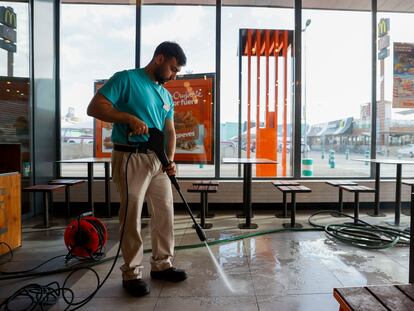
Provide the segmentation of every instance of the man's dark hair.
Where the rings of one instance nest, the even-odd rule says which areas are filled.
[[[182,49],[177,43],[173,42],[165,41],[158,45],[154,53],[154,57],[158,55],[163,55],[168,58],[175,57],[177,61],[178,65],[183,66],[187,65],[186,64],[187,59]]]

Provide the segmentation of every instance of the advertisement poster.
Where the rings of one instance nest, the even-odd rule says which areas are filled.
[[[93,156],[100,157],[110,157],[111,155],[113,145],[111,139],[112,127],[112,123],[105,122],[97,119],[95,119],[95,150],[95,155]],[[106,80],[100,80],[95,82],[94,87],[95,94],[99,89],[99,88],[103,86]]]
[[[193,74],[180,77],[165,84],[165,88],[171,93],[174,103],[174,120],[177,140],[176,146],[175,163],[183,163],[212,164],[214,160],[213,153],[214,124],[213,105],[214,93],[213,95],[214,74]],[[112,124],[95,119],[95,157],[110,157],[112,150],[111,134],[112,130]],[[95,93],[107,81],[105,80],[99,80],[94,83]]]
[[[414,44],[408,43],[402,43],[394,42],[394,60],[393,93],[393,108],[414,108]]]
[[[198,74],[196,75],[189,75],[183,76],[176,80],[168,82],[165,86],[171,94],[173,99],[175,108],[174,119],[177,141],[175,159],[176,163],[196,163],[213,164],[213,136],[214,138],[213,96],[214,74]]]

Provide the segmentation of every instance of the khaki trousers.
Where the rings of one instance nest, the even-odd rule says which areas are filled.
[[[127,169],[128,187],[126,186],[125,166],[130,153],[126,152],[112,151],[112,178],[117,187],[120,196],[121,204],[119,215],[120,225],[120,231],[125,230],[121,246],[124,263],[121,267],[123,280],[142,278],[143,266],[143,243],[141,233],[141,218],[142,208],[145,198],[151,215],[151,236],[152,248],[151,267],[152,271],[161,271],[172,267],[172,259],[174,248],[173,215],[173,200],[171,184],[167,174],[163,172],[160,161],[152,151],[145,153],[133,153],[130,158]],[[127,188],[128,188],[128,206],[126,220],[124,224],[127,199]]]

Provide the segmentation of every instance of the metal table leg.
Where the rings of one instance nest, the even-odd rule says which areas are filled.
[[[402,226],[406,227],[407,225],[408,224],[403,224],[400,222],[401,214],[401,196],[402,176],[402,164],[398,162],[397,166],[396,181],[395,208],[395,218],[394,222],[387,222],[387,224],[394,226],[400,227]]]
[[[251,223],[252,213],[251,193],[252,179],[252,164],[250,163],[245,163],[244,162],[246,179],[245,178],[246,185],[246,189],[245,187],[246,192],[245,196],[244,209],[246,216],[246,223],[244,224],[239,224],[238,228],[243,229],[256,229],[258,228],[257,224]]]
[[[387,216],[385,214],[380,212],[380,163],[375,163],[375,196],[374,211],[372,212],[370,212],[366,213],[370,216],[375,217],[383,217]]]
[[[44,192],[43,195],[44,214],[44,228],[48,228],[50,227],[49,218],[49,206],[51,201],[51,192]]]
[[[105,162],[104,164],[105,172],[105,204],[107,212],[107,216],[110,217],[111,217],[111,202],[110,183],[110,164],[109,162]]]
[[[246,206],[247,198],[246,196],[248,191],[247,188],[248,179],[247,172],[247,164],[244,164],[243,167],[243,207],[242,212],[237,214],[236,217],[239,218],[245,218],[246,216]]]
[[[92,215],[95,215],[94,210],[94,205],[93,186],[93,164],[92,162],[88,162],[87,164],[88,176],[88,204],[89,208],[92,213]]]

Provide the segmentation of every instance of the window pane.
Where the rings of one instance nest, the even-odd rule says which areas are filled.
[[[371,125],[370,116],[366,113],[371,100],[371,12],[353,11],[351,7],[346,10],[326,10],[304,9],[302,24],[302,133],[302,176],[370,176],[370,163],[353,161],[354,158],[370,158]],[[313,1],[304,1],[304,7],[312,7]]]
[[[115,72],[135,68],[135,5],[110,5],[62,4],[61,11],[61,68],[61,126],[62,130],[61,143],[61,159],[68,159],[88,157],[93,156],[93,118],[86,116],[86,109],[94,93],[94,82],[98,80],[109,79]],[[86,176],[86,169],[85,165],[67,164],[62,166],[62,176]],[[103,176],[103,167],[96,167],[95,176]]]
[[[389,158],[414,159],[414,35],[412,31],[414,24],[414,13],[402,13],[378,12],[378,43],[377,68],[377,158]],[[381,165],[381,176],[396,176],[396,165]],[[403,165],[403,176],[414,177],[414,165]],[[387,10],[386,2],[378,7],[379,11]]]
[[[29,66],[29,4],[24,2],[16,2],[0,1],[0,7],[4,7],[12,10],[15,15],[16,19],[11,20],[7,20],[8,24],[1,27],[7,31],[6,37],[14,43],[7,45],[10,51],[6,50],[2,44],[0,48],[0,143],[19,143],[21,148],[22,188],[30,185],[31,166],[30,141],[31,118],[30,109],[30,89]],[[21,198],[22,200],[22,214],[30,213],[30,195],[23,193]],[[1,43],[4,43],[4,39],[0,38]],[[4,154],[1,155],[3,163]]]
[[[155,49],[162,41],[175,41],[182,47],[187,57],[187,65],[181,69],[180,74],[186,74],[215,73],[215,6],[203,6],[204,1],[200,1],[199,5],[183,5],[179,6],[169,5],[143,5],[142,9],[141,40],[141,67],[144,67],[152,58]],[[179,164],[178,167],[178,177],[214,177],[215,173],[214,169],[214,165],[194,164]],[[180,149],[180,144],[177,144],[177,152],[187,152]],[[177,106],[174,113],[177,118]],[[153,16],[157,16],[156,20]]]
[[[265,8],[234,6],[222,6],[221,93],[221,114],[220,118],[221,138],[220,147],[221,157],[238,157],[240,152],[240,157],[263,158],[269,158],[280,161],[277,166],[254,166],[252,175],[258,177],[281,176],[292,176],[292,154],[289,147],[291,139],[293,94],[292,89],[293,74],[292,43],[294,24],[294,10],[289,8]],[[239,176],[238,165],[221,165],[220,170],[221,177],[234,177]],[[286,32],[287,57],[283,57],[283,48],[275,49],[274,42],[282,43]],[[258,57],[256,51],[259,42],[262,48],[258,67]],[[239,144],[239,125],[241,129],[240,142]],[[283,1],[289,3],[293,8],[293,1]],[[283,104],[285,99],[287,105],[285,110]],[[248,54],[248,45],[252,52]],[[238,52],[240,44],[242,53]],[[242,115],[239,122],[239,111]],[[275,5],[281,1],[273,1]],[[285,59],[287,59],[285,75]],[[283,144],[283,136],[287,137]],[[228,0],[224,3],[232,4]],[[268,58],[265,51],[269,51]],[[241,70],[241,79],[238,78]],[[278,78],[276,82],[276,71]]]

